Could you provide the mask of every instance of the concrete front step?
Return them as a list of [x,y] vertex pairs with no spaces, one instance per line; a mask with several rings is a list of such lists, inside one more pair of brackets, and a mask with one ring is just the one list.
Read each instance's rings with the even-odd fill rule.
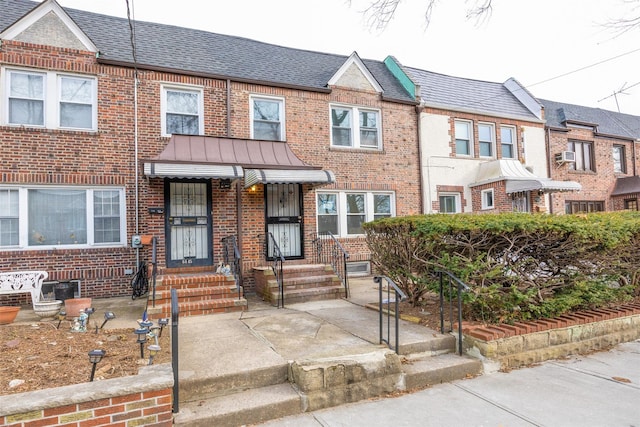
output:
[[[316,287],[291,290],[285,290],[284,297],[284,301],[285,305],[306,302],[334,299],[338,299],[344,296],[344,289],[340,286],[324,286],[322,287]],[[274,303],[279,300],[279,294],[277,289],[270,292],[269,301]]]
[[406,390],[410,390],[426,388],[434,385],[477,376],[482,373],[482,363],[480,360],[448,353],[434,357],[429,354],[425,355],[414,355],[402,358],[402,368]]
[[302,399],[289,383],[283,383],[264,387],[252,389],[228,395],[194,401],[180,405],[180,412],[174,418],[174,426],[202,427],[214,426],[219,427],[233,427],[264,422],[269,420],[302,413],[303,409]]
[[[222,299],[226,298],[231,299],[238,296],[238,291],[234,284],[233,286],[220,286],[201,288],[175,289],[179,302],[192,302],[198,300]],[[156,291],[156,300],[171,300],[171,290],[163,290],[161,291]]]
[[[237,296],[234,298],[221,298],[209,300],[201,300],[194,302],[179,302],[178,304],[180,317],[234,312],[247,310],[247,300],[243,298],[238,299]],[[157,319],[165,317],[171,317],[171,304],[170,300],[156,300],[156,307],[148,306],[147,313],[150,319]]]
[[[285,291],[291,290],[302,289],[313,287],[334,285],[339,286],[343,286],[340,280],[333,272],[330,274],[316,275],[300,277],[289,277],[285,275],[283,283]],[[278,282],[274,279],[267,280],[267,287],[272,290],[278,289]]]

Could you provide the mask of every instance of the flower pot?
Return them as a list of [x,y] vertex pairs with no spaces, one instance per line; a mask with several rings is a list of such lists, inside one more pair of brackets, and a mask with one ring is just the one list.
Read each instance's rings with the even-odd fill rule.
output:
[[35,313],[38,317],[43,318],[52,317],[59,313],[64,301],[58,300],[53,301],[41,301],[33,304],[33,308]]
[[75,298],[73,299],[68,299],[64,301],[65,306],[66,318],[68,319],[72,319],[79,316],[81,309],[85,310],[91,307],[92,302],[92,298]]
[[20,306],[0,306],[0,325],[4,324],[8,324],[12,323],[15,319],[20,309]]

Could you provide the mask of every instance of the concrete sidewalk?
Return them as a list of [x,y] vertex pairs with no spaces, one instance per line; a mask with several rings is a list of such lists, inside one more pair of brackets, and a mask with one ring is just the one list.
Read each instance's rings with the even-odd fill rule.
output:
[[397,397],[350,404],[259,424],[264,427],[321,427],[426,426],[572,426],[578,427],[625,426],[640,426],[640,411],[637,406],[640,401],[640,340],[620,345],[609,351],[600,352],[585,356],[572,357],[565,360],[546,362],[539,366],[512,371],[508,373],[495,373],[473,379],[438,385],[418,392]]

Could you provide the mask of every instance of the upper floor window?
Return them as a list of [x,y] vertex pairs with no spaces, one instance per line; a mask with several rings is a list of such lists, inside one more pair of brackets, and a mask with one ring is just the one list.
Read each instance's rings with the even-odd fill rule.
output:
[[96,129],[97,115],[97,107],[96,80],[92,78],[47,72],[37,72],[17,70],[8,70],[5,74],[7,91],[6,108],[7,113],[6,122],[11,125],[34,126],[50,128],[59,128],[92,130]]
[[371,192],[317,192],[317,216],[318,232],[330,232],[337,236],[364,235],[362,224],[374,220],[394,216],[395,209],[393,193]]
[[251,133],[253,139],[280,141],[285,140],[284,129],[284,100],[277,98],[271,98],[251,97],[252,109],[252,124]]
[[162,91],[161,108],[162,112],[161,123],[163,136],[168,136],[172,134],[197,135],[203,134],[203,127],[204,121],[203,116],[203,99],[202,90],[171,87],[163,87]]
[[456,155],[470,156],[473,155],[472,148],[473,142],[472,137],[472,133],[471,122],[467,121],[455,120],[455,143]]
[[381,147],[379,111],[345,106],[331,106],[331,144],[334,146],[360,148],[380,149]]
[[488,189],[486,190],[482,190],[481,193],[481,208],[484,209],[492,209],[495,207],[494,198],[494,190],[492,189]]
[[517,158],[517,150],[515,132],[515,128],[507,126],[500,126],[501,146],[501,152],[502,158],[509,159],[513,159]]
[[495,132],[493,124],[481,123],[478,126],[478,132],[479,154],[482,157],[493,157],[494,137]]
[[0,189],[0,246],[11,247],[51,247],[68,246],[119,245],[124,244],[126,231],[125,216],[124,189],[115,188],[77,188],[36,187],[32,188],[16,188]]
[[615,173],[626,173],[626,163],[624,146],[618,145],[614,145],[612,153],[613,157],[613,164]]
[[593,154],[593,145],[591,142],[577,141],[569,141],[568,144],[568,151],[575,151],[575,163],[570,163],[570,168],[575,170],[582,171],[595,171],[595,168]]

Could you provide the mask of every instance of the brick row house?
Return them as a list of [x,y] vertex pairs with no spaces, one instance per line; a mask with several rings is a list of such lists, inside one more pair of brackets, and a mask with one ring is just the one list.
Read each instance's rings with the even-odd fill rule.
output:
[[556,179],[569,179],[580,183],[583,187],[581,192],[553,195],[552,202],[553,211],[560,213],[583,213],[599,211],[637,210],[640,191],[640,177],[638,177],[638,164],[637,143],[640,142],[640,117],[594,108],[540,99],[545,108],[547,153],[550,173]]
[[0,7],[0,270],[46,270],[51,281],[77,281],[83,296],[100,297],[129,294],[131,275],[139,260],[151,260],[151,245],[132,245],[132,236],[154,236],[160,273],[210,273],[223,259],[225,238],[234,237],[241,254],[243,287],[250,291],[255,288],[254,267],[265,266],[274,253],[267,237],[270,232],[288,264],[312,263],[314,234],[330,231],[349,253],[352,268],[367,271],[369,255],[360,225],[376,218],[419,213],[421,196],[415,95],[407,91],[383,61],[362,60],[356,53],[344,56],[281,47],[242,38],[153,23],[134,22],[135,36],[131,44],[129,20],[60,7],[55,1],[4,0]]
[[421,172],[424,213],[444,213],[553,212],[549,203],[551,194],[578,191],[581,184],[566,178],[551,180],[548,170],[545,142],[545,124],[543,106],[514,78],[502,83],[482,81],[445,75],[410,67],[404,67],[396,61],[400,73],[413,82],[419,101],[419,129],[421,149]]

